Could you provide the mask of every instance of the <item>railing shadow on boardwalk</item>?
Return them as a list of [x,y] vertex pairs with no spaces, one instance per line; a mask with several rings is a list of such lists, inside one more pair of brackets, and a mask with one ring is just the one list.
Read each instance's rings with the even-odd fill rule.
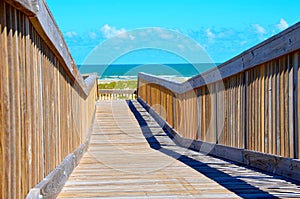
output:
[[[172,150],[166,148],[164,144],[160,144],[153,134],[149,136],[149,132],[152,132],[146,121],[141,114],[136,108],[132,101],[127,100],[127,104],[134,115],[140,126],[142,130],[144,136],[147,141],[152,149],[158,150],[163,153],[181,162],[207,177],[216,182],[225,188],[231,191],[237,195],[243,198],[279,198],[275,196],[256,187],[251,185],[244,181],[235,177],[229,175],[217,169],[210,167],[209,165],[198,160],[193,159],[185,155],[180,154]],[[173,140],[171,135],[164,129],[165,133]],[[247,194],[248,190],[251,194]],[[242,189],[237,187],[243,187]],[[146,110],[143,111],[147,112]]]

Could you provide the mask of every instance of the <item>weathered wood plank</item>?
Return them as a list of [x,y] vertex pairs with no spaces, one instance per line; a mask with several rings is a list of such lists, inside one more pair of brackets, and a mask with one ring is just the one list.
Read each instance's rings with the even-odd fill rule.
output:
[[[4,99],[4,71],[5,71],[4,66],[5,57],[4,50],[4,44],[5,42],[3,36],[3,32],[5,32],[5,27],[4,18],[5,20],[4,13],[4,2],[0,2],[0,31],[1,29],[0,36],[0,42],[3,46],[0,47],[0,100],[0,133],[1,131],[0,138],[0,180],[4,183],[5,177],[5,164],[6,166],[5,157],[5,131],[4,108],[5,104]],[[5,184],[3,183],[0,186],[0,197],[3,198],[5,197]]]
[[30,30],[30,25],[28,17],[24,17],[24,34],[25,32],[24,37],[25,43],[24,52],[26,52],[25,56],[25,71],[24,75],[25,81],[25,102],[26,106],[24,118],[25,118],[25,122],[24,131],[27,132],[24,136],[24,142],[25,152],[24,150],[25,155],[23,165],[25,172],[22,179],[26,185],[23,189],[24,192],[23,195],[26,195],[32,183],[32,179],[29,176],[29,172],[30,174],[32,169],[31,166],[31,159],[32,155],[31,146],[31,135],[33,130],[31,120],[32,122],[34,113],[32,112],[33,108],[33,103],[31,95],[32,89],[31,79],[32,77],[31,68],[33,67],[27,67],[29,66],[31,61],[30,59],[31,49],[29,32]]
[[269,66],[267,63],[264,65],[265,71],[264,75],[265,77],[265,90],[264,88],[265,96],[265,105],[266,103],[264,115],[265,119],[265,122],[264,137],[263,139],[265,147],[264,152],[267,153],[268,151],[268,143],[269,125],[269,119],[268,115],[269,107],[269,74]]
[[[297,71],[298,75],[298,100],[297,98],[298,102],[297,104],[298,108],[296,109],[298,109],[298,113],[300,113],[300,98],[299,100],[300,94],[300,80],[299,82],[300,78],[300,57],[299,52],[297,52],[298,56],[298,73]],[[296,134],[298,138],[297,141],[298,139],[298,157],[297,157],[299,160],[300,156],[300,146],[299,148],[300,140],[300,135],[299,130],[300,132],[300,127],[298,126],[298,132],[297,130]],[[296,120],[298,125],[299,125],[300,118],[299,115],[297,120]]]
[[[293,101],[297,98],[294,87],[294,83],[296,76],[293,66],[294,58],[292,53],[258,66],[255,68],[228,78],[223,81],[226,86],[225,99],[225,108],[224,135],[221,139],[226,146],[240,146],[239,141],[240,137],[247,138],[246,145],[241,146],[253,150],[274,154],[281,155],[285,157],[295,157],[295,142],[297,131],[293,129],[295,113]],[[196,97],[190,95],[190,91],[179,95],[182,103],[182,113],[179,114],[180,125],[174,129],[187,138],[196,138],[205,141],[212,142],[211,138],[215,131],[218,127],[212,125],[212,123],[217,125],[215,118],[217,114],[218,105],[217,101],[213,98],[217,82],[195,89],[204,90],[200,97],[201,101],[201,113],[195,113],[199,106],[199,102],[193,102],[192,98],[196,99]],[[239,110],[240,104],[239,103],[243,95],[239,92],[241,83],[239,79],[239,75],[244,75],[246,80],[244,93],[246,102],[243,108]],[[247,130],[240,136],[241,129],[239,122],[241,111],[248,116],[242,120]],[[153,103],[158,104],[158,107],[164,106],[164,97],[159,96],[159,102],[153,97],[148,98]],[[149,90],[154,92],[157,87],[164,91],[163,86],[159,84],[149,83]],[[202,115],[196,117],[202,121],[197,121],[198,125],[203,123],[200,130],[194,127],[195,125],[194,117],[189,116],[198,114]],[[211,107],[217,106],[215,109]]]
[[[90,137],[92,133],[93,129],[93,125],[95,121],[95,112],[88,132],[88,136],[83,144],[80,145],[75,151],[71,153],[52,171],[38,184],[33,188],[32,189],[26,197],[29,198],[37,198],[41,195],[42,197],[46,199],[55,198],[59,193],[63,187],[72,172],[77,165],[79,164],[80,160],[85,152],[87,151],[90,140]],[[37,196],[36,192],[40,193]]]
[[297,88],[299,79],[298,75],[299,61],[299,57],[297,52],[296,51],[293,55],[292,65],[293,69],[293,79],[292,86],[293,98],[293,129],[294,131],[292,137],[293,135],[293,142],[294,149],[293,147],[294,155],[293,154],[292,158],[299,158],[299,144],[298,140],[299,132],[298,134],[299,128],[298,117],[299,112],[298,111],[298,97],[299,93]]
[[[11,196],[12,198],[16,198],[16,183],[17,179],[15,175],[16,175],[16,159],[15,155],[16,151],[16,145],[14,144],[16,141],[16,123],[18,119],[15,120],[16,116],[16,109],[18,108],[16,105],[16,100],[15,96],[10,96],[9,100],[11,105],[9,108],[10,113],[10,117],[8,118],[10,122],[9,129],[9,153],[10,159],[9,163],[10,171],[10,177],[9,181],[10,185],[10,189],[12,190]],[[14,67],[18,66],[15,62],[16,60],[14,54],[14,20],[14,11],[15,10],[10,7],[8,7],[7,19],[8,33],[7,41],[8,53],[8,66],[12,66],[8,68],[8,78],[10,81],[8,82],[9,90],[10,94],[15,92],[15,85],[14,87],[15,82],[14,73]]]
[[[100,101],[101,100],[110,100],[127,99],[136,99],[136,90],[132,89],[99,89],[98,92]],[[164,99],[165,101],[165,98]]]
[[24,0],[5,0],[5,1],[13,6],[17,9],[23,12],[28,16],[35,16],[36,8],[36,4],[32,3],[34,1]]
[[23,117],[22,106],[23,108],[22,100],[23,98],[21,97],[22,91],[21,85],[23,77],[22,68],[23,67],[22,58],[18,57],[23,57],[22,51],[21,53],[20,45],[22,41],[22,35],[21,37],[22,32],[21,30],[22,26],[22,22],[20,21],[20,17],[21,13],[19,11],[15,10],[14,11],[14,30],[15,28],[14,37],[14,53],[19,56],[15,56],[15,66],[17,69],[14,74],[15,76],[14,80],[16,81],[14,87],[15,87],[16,107],[17,107],[16,112],[16,135],[15,133],[16,139],[16,150],[15,154],[16,160],[16,198],[18,198],[22,197],[21,192],[21,172],[22,158],[21,154],[22,150],[21,146],[22,132],[23,123],[22,122]]
[[[89,150],[84,155],[79,165],[73,172],[58,198],[91,198],[95,197],[138,198],[158,197],[163,198],[171,197],[218,198],[277,197],[297,197],[299,193],[299,188],[296,184],[275,176],[260,172],[194,151],[177,146],[164,132],[161,128],[139,103],[133,100],[129,105],[124,101],[102,101],[97,104],[96,120]],[[235,148],[217,145],[213,151],[243,161],[243,150]],[[188,146],[201,148],[200,141],[184,142]],[[152,115],[160,116],[148,107]],[[127,123],[121,127],[120,123]]]
[[268,147],[267,153],[273,154],[273,147],[275,143],[273,141],[274,131],[274,127],[275,125],[273,121],[274,119],[274,100],[275,102],[274,95],[274,70],[272,61],[270,62],[268,62],[268,114],[268,135],[266,139],[267,139]]
[[280,148],[280,155],[284,156],[284,136],[284,101],[284,66],[284,61],[282,57],[279,61],[280,84],[279,87],[280,97],[279,101],[280,107],[279,113],[280,113]]
[[275,64],[275,74],[276,72],[275,81],[275,119],[276,125],[275,129],[276,131],[274,136],[275,138],[275,154],[280,155],[280,150],[281,146],[280,139],[280,89],[280,77],[279,64],[279,60],[276,60],[274,64]]
[[[62,59],[54,52],[53,47],[46,43],[28,17],[26,12],[20,8],[16,8],[17,4],[9,4],[5,1],[0,1],[0,8],[0,57],[0,127],[1,133],[0,138],[1,164],[0,168],[1,192],[0,198],[24,198],[30,189],[38,183],[62,161],[65,157],[82,143],[87,136],[86,132],[90,123],[97,91],[96,76],[91,75],[85,79],[82,85],[75,81],[80,81],[80,77],[74,78],[69,74]],[[62,148],[67,145],[63,134],[59,135],[60,123],[71,123],[68,138],[72,144],[70,148]],[[59,102],[69,101],[64,106],[60,106]],[[69,128],[65,125],[66,131],[60,132],[68,132]],[[73,108],[67,109],[67,105]],[[59,66],[62,66],[60,71]]]
[[[275,155],[258,152],[251,150],[243,149],[221,145],[217,145],[205,142],[206,141],[197,141],[185,138],[178,134],[178,132],[170,126],[164,126],[173,136],[173,140],[179,145],[196,150],[202,152],[207,153],[202,146],[205,145],[205,148],[211,148],[212,150],[208,152],[210,154],[230,160],[248,165],[252,167],[256,168],[276,174],[282,175],[297,181],[299,181],[300,177],[300,161],[295,159],[287,158]],[[149,111],[154,118],[161,118],[157,113],[153,111]],[[140,98],[137,100],[145,107],[149,106]],[[146,108],[151,110],[151,107]]]
[[76,81],[80,86],[79,88],[84,92],[86,96],[90,93],[86,86],[82,76],[78,74],[78,70],[71,55],[60,31],[45,1],[39,1],[17,0],[4,0],[11,4],[15,8],[21,11],[30,18],[30,20],[36,30],[46,43],[51,49],[52,51],[60,61],[62,65],[72,79],[76,79]]
[[289,150],[290,150],[288,146],[289,146],[289,137],[288,139],[289,131],[289,123],[288,125],[289,117],[289,97],[288,92],[289,78],[288,74],[289,72],[288,57],[285,57],[285,70],[284,74],[285,80],[284,88],[285,100],[284,104],[285,108],[285,114],[284,112],[285,117],[284,120],[285,124],[284,126],[285,130],[284,135],[286,151],[285,149],[285,155],[286,157],[289,156]]
[[157,77],[140,73],[139,76],[150,83],[154,83],[165,87],[175,92],[179,93],[183,93],[194,88],[200,87],[220,80],[239,73],[276,58],[292,52],[300,48],[300,23],[298,23],[293,26],[278,34],[255,46],[241,54],[213,69],[194,77],[186,82],[181,84],[177,82],[174,82]]
[[257,139],[258,137],[257,142],[257,151],[262,151],[262,146],[261,141],[262,143],[261,134],[261,119],[260,115],[262,107],[261,98],[262,94],[261,93],[261,83],[262,81],[261,72],[260,68],[255,68],[256,74],[255,73],[256,79],[256,98],[258,106],[257,110],[256,111],[256,123],[258,124],[256,130],[257,134],[256,135]]
[[101,94],[133,94],[135,91],[136,90],[130,89],[99,89],[98,93]]
[[295,105],[293,104],[294,100],[294,96],[295,92],[293,85],[294,85],[294,71],[296,67],[293,66],[293,57],[291,53],[288,57],[289,73],[289,112],[289,139],[289,146],[290,150],[289,157],[294,158],[294,113]]
[[[209,118],[215,118],[217,113],[211,108],[215,106],[217,111],[220,106],[214,98],[214,92],[207,92],[207,87],[214,88],[220,79],[226,86],[224,94],[225,98],[225,115],[223,136],[220,138],[226,146],[238,146],[249,149],[267,153],[281,155],[285,157],[295,157],[299,158],[298,151],[298,123],[298,88],[299,80],[297,71],[299,66],[293,63],[300,58],[293,57],[300,52],[299,41],[300,22],[294,26],[250,49],[238,56],[216,68],[210,70],[192,78],[183,83],[174,82],[150,75],[139,73],[139,80],[143,80],[150,87],[148,97],[145,101],[150,105],[155,100],[151,93],[151,89],[158,86],[169,90],[180,95],[180,100],[182,103],[182,114],[179,115],[180,119],[180,126],[174,128],[188,138],[195,137],[206,142],[214,130],[210,123]],[[202,109],[193,106],[194,103],[189,103],[190,99],[189,92],[194,89],[199,90],[203,89],[203,93],[200,98],[202,101]],[[201,121],[201,130],[197,130],[193,129],[194,121],[186,114],[191,112],[193,116],[196,110],[201,112],[201,117],[197,116]],[[239,75],[243,75],[246,82],[239,82]],[[240,136],[245,140],[244,145],[240,146]],[[243,83],[245,87],[242,94],[239,92]],[[245,105],[241,108],[240,101],[245,99]],[[238,121],[243,117],[242,124]]]

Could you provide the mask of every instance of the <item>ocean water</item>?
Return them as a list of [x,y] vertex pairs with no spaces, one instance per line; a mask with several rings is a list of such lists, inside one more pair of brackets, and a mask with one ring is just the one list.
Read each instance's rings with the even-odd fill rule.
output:
[[163,76],[169,78],[183,77],[188,78],[192,77],[208,70],[214,67],[219,64],[205,63],[199,64],[142,64],[144,65],[136,64],[118,64],[106,66],[100,65],[83,65],[79,66],[79,71],[83,74],[88,73],[97,72],[99,80],[109,80],[113,81],[118,80],[136,80],[139,72],[142,72],[150,74],[159,76]]

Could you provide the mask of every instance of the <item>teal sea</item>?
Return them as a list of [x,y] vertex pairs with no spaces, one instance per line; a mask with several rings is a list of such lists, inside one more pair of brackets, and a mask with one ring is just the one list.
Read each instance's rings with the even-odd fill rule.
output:
[[144,65],[138,64],[116,64],[107,66],[99,65],[83,65],[79,66],[79,71],[83,74],[95,72],[99,73],[98,74],[99,80],[136,80],[139,72],[142,72],[154,75],[168,77],[168,78],[177,77],[183,77],[187,78],[192,77],[208,70],[218,65],[219,64],[205,63],[199,64],[142,64]]

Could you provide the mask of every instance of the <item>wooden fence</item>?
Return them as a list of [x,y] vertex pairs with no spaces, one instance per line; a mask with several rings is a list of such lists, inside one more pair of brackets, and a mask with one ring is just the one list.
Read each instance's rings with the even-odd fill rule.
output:
[[99,89],[98,92],[99,96],[99,100],[118,100],[125,99],[127,100],[136,99],[136,95],[135,90],[129,89]]
[[41,181],[55,168],[60,164],[65,157],[76,149],[80,144],[85,142],[88,137],[88,132],[95,110],[95,101],[97,97],[97,77],[92,75],[84,80],[78,72],[76,67],[63,39],[44,1],[37,1],[35,6],[34,1],[24,0],[0,0],[0,7],[0,126],[0,198],[25,198],[30,189],[34,187]]
[[176,83],[146,74],[140,73],[138,80],[138,96],[150,106],[178,132],[184,137],[218,144],[252,150],[260,152],[294,158],[299,158],[299,108],[300,71],[299,67],[300,59],[300,22],[290,28],[241,54],[216,68],[190,79],[184,83]]

